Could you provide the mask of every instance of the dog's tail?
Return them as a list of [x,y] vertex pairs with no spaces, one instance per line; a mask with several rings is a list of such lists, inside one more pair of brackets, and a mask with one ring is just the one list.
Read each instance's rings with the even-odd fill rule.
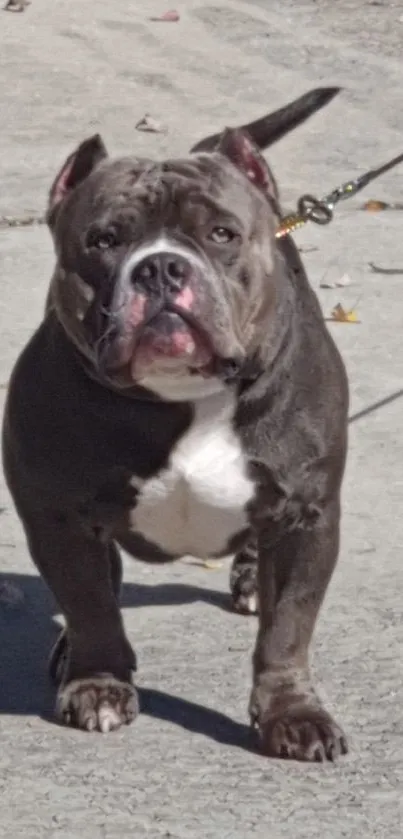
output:
[[[336,87],[315,88],[283,107],[242,127],[242,129],[248,132],[257,146],[261,149],[265,149],[276,142],[289,132],[293,130],[332,100],[342,88]],[[207,152],[214,151],[221,137],[221,132],[205,138],[192,147],[191,152]]]

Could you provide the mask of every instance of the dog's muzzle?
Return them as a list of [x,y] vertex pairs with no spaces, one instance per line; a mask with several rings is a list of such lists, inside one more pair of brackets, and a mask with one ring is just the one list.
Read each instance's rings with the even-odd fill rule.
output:
[[130,282],[137,296],[143,294],[152,301],[157,301],[155,312],[145,317],[137,335],[134,350],[132,368],[133,375],[139,374],[139,370],[161,364],[168,367],[176,366],[182,362],[202,367],[210,361],[211,351],[207,340],[198,324],[193,312],[196,300],[195,268],[190,258],[183,254],[168,250],[149,254],[133,266],[130,276]]
[[131,258],[124,267],[115,297],[111,307],[111,320],[114,329],[108,330],[102,349],[101,364],[105,371],[111,372],[126,369],[131,379],[135,380],[156,369],[160,372],[178,370],[182,367],[202,368],[209,364],[213,352],[211,344],[200,322],[201,268],[193,257],[184,250],[152,248]]
[[215,333],[214,308],[217,304],[205,275],[206,268],[197,256],[184,248],[165,248],[160,246],[155,248],[149,247],[133,255],[125,264],[111,308],[111,318],[98,356],[99,366],[108,377],[137,381],[152,375],[178,375],[198,373],[204,377],[215,376],[230,381],[239,374],[241,363],[232,353],[224,354],[217,350]]

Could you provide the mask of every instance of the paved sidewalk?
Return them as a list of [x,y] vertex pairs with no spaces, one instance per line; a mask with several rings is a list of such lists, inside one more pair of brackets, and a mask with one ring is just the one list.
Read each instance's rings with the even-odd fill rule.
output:
[[[250,835],[275,839],[398,839],[403,833],[403,542],[402,501],[403,275],[375,275],[367,265],[371,261],[386,268],[403,267],[402,216],[398,212],[366,214],[346,205],[328,230],[311,227],[296,234],[299,244],[311,249],[305,258],[314,287],[348,272],[350,287],[319,291],[325,315],[339,302],[356,309],[360,324],[331,324],[349,369],[352,393],[350,451],[344,494],[344,520],[341,556],[316,633],[314,668],[322,692],[350,735],[351,753],[334,766],[309,766],[267,760],[248,751],[247,706],[256,619],[244,619],[227,612],[228,564],[210,571],[191,561],[160,569],[127,562],[123,616],[138,653],[144,713],[132,728],[104,737],[60,729],[48,721],[53,701],[45,677],[45,660],[59,618],[28,557],[24,538],[5,488],[1,486],[0,586],[0,837],[43,839],[160,839],[245,839]],[[303,190],[319,193],[403,150],[402,66],[403,2],[255,0],[222,0],[206,5],[197,0],[178,0],[179,23],[154,23],[148,17],[170,8],[164,0],[128,0],[124,3],[34,0],[23,14],[0,13],[0,216],[42,213],[51,180],[64,157],[87,135],[100,130],[112,152],[182,153],[203,134],[256,116],[319,84],[342,84],[346,91],[323,112],[272,150],[270,158],[290,205]],[[44,226],[0,230],[1,326],[0,385],[2,398],[13,361],[40,319],[52,264],[51,241]],[[363,196],[403,201],[403,165],[365,192]],[[135,123],[148,112],[166,126],[165,135],[135,132]],[[22,594],[22,601],[5,603],[11,587]]]

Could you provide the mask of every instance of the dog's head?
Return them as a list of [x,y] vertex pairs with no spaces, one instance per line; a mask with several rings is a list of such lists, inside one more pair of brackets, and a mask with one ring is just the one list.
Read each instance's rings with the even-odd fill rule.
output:
[[273,327],[277,300],[275,227],[278,221],[277,187],[259,148],[270,144],[328,101],[337,89],[312,91],[289,106],[242,129],[231,129],[203,140],[187,158],[159,162],[135,158],[110,159],[98,134],[81,144],[68,159],[55,180],[50,193],[48,220],[55,242],[57,264],[51,287],[51,302],[64,329],[98,379],[121,389],[141,385],[166,398],[195,398],[251,370],[266,335]]

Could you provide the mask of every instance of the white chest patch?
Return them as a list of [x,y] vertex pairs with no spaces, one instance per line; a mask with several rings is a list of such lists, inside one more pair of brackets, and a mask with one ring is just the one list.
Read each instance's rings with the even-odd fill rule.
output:
[[189,430],[180,440],[172,452],[168,467],[142,485],[133,515],[133,528],[149,541],[171,554],[180,555],[190,554],[202,558],[226,552],[229,539],[247,526],[246,505],[254,495],[254,484],[247,474],[245,457],[231,423],[234,410],[234,400],[232,394],[226,390],[196,402],[194,420]]

